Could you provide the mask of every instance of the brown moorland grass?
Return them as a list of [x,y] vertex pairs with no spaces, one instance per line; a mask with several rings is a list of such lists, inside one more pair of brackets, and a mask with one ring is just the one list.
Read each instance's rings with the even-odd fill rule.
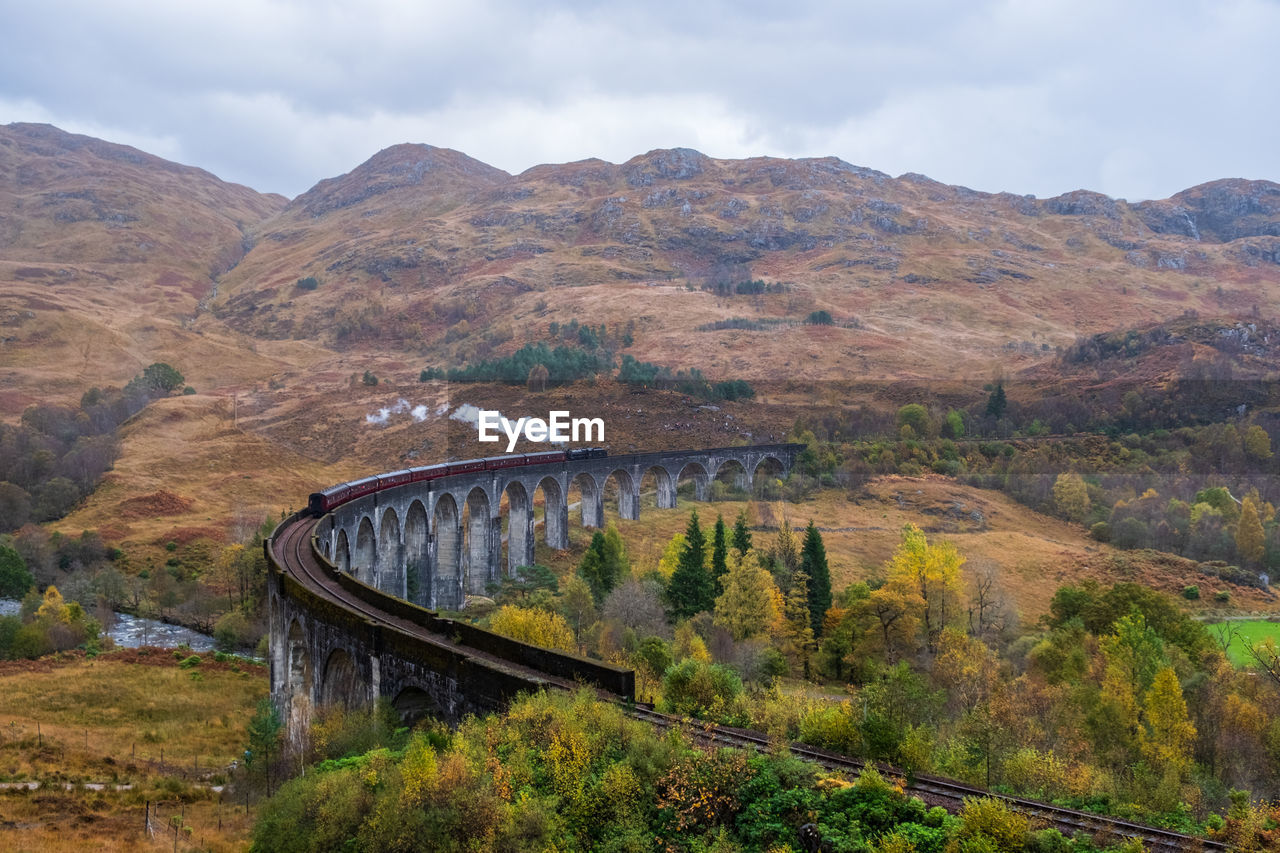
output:
[[[27,851],[122,851],[172,849],[172,816],[178,815],[191,832],[179,831],[179,849],[241,850],[245,847],[252,819],[241,806],[225,801],[210,786],[224,782],[227,766],[239,757],[247,740],[246,727],[258,699],[266,693],[265,667],[244,663],[217,663],[210,658],[194,668],[181,668],[172,649],[121,650],[88,660],[81,655],[0,663],[0,781],[38,781],[41,787],[33,791],[14,788],[0,790],[0,849]],[[152,803],[155,838],[148,841],[142,830],[148,801]],[[91,790],[86,784],[104,784],[104,790]]]
[[[642,514],[638,522],[619,519],[615,504],[606,503],[606,523],[616,523],[626,544],[634,572],[642,573],[656,567],[670,538],[686,529],[690,511],[696,509],[708,542],[718,512],[730,527],[741,510],[747,508],[756,548],[770,545],[784,516],[799,535],[810,519],[823,531],[834,591],[854,582],[884,578],[884,566],[900,542],[902,528],[910,522],[922,528],[932,540],[951,540],[967,560],[962,569],[966,597],[980,573],[994,571],[999,589],[1015,607],[1023,624],[1033,623],[1048,612],[1049,601],[1060,586],[1091,579],[1105,585],[1128,581],[1140,582],[1177,597],[1186,585],[1199,584],[1230,590],[1234,604],[1248,609],[1275,610],[1278,604],[1257,589],[1204,578],[1190,561],[1119,550],[1088,538],[1083,527],[1034,512],[999,492],[969,487],[935,474],[918,477],[887,476],[875,479],[853,501],[845,491],[824,488],[801,502],[766,502],[733,500],[699,503],[681,497],[678,509],[657,510],[650,495],[642,499]],[[563,577],[574,571],[593,533],[580,527],[576,511],[571,511],[571,549],[559,552],[547,548],[539,536],[537,557]]]

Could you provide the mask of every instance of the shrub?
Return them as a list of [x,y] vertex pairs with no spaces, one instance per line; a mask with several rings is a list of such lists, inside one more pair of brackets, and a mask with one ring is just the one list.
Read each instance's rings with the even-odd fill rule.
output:
[[671,713],[731,723],[742,723],[740,704],[743,686],[737,674],[727,667],[689,658],[669,668],[663,680],[663,707]]
[[0,541],[0,597],[19,598],[28,592],[34,583],[34,578],[22,557],[16,549]]
[[245,616],[239,611],[230,611],[219,618],[214,627],[213,634],[216,648],[223,652],[230,652],[240,647],[246,647],[252,644],[255,637]]
[[1200,588],[1196,585],[1188,585],[1183,588],[1182,594],[1185,599],[1190,600],[1198,600],[1200,597]]
[[1219,603],[1226,603],[1230,601],[1230,593],[1226,590],[1220,590],[1215,593],[1214,600]]
[[815,310],[807,316],[805,322],[812,325],[832,325],[834,322],[832,315],[826,310]]
[[985,839],[994,842],[998,850],[1021,850],[1025,846],[1029,832],[1029,823],[1025,816],[1012,811],[1003,801],[988,797],[966,799],[961,815],[960,838],[968,840]]
[[307,276],[297,280],[296,287],[301,290],[312,291],[316,290],[319,285],[319,281],[314,276]]
[[366,370],[363,375],[362,380],[363,384],[367,386],[374,386],[378,385],[379,380],[370,370]]
[[845,702],[838,705],[828,705],[811,708],[801,719],[799,725],[799,740],[805,743],[825,748],[848,755],[856,755],[861,746],[861,737],[859,729],[853,717],[849,703]]

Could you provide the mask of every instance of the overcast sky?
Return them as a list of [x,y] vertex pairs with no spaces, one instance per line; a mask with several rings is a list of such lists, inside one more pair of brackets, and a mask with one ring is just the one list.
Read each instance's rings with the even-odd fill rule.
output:
[[1207,179],[1241,177],[1280,181],[1280,0],[851,0],[718,2],[714,0],[647,0],[638,3],[368,0],[190,0],[83,2],[0,0],[0,122],[39,121],[136,147],[266,191],[296,196],[321,179],[349,171],[381,148],[407,141],[455,148],[508,171],[597,156],[617,163],[654,148],[687,146],[715,157],[830,155],[890,173],[919,172],[948,183],[1046,196],[1085,187],[1132,200],[1163,197]]

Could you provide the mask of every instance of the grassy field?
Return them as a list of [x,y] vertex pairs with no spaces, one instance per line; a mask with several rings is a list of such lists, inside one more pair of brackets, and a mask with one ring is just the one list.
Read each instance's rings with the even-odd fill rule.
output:
[[1214,624],[1208,626],[1210,633],[1226,646],[1227,654],[1231,661],[1238,666],[1252,661],[1245,648],[1245,643],[1256,644],[1270,638],[1280,645],[1280,623],[1263,620],[1248,620]]
[[[224,782],[228,765],[240,756],[247,740],[246,727],[257,701],[267,690],[265,667],[209,661],[182,669],[172,652],[161,650],[127,650],[89,660],[79,657],[0,663],[0,782],[40,782],[38,790],[0,789],[0,849],[19,851],[121,851],[173,849],[175,818],[178,824],[178,849],[228,851],[245,849],[252,816],[211,789]],[[155,837],[147,838],[142,830],[149,801]]]
[[[936,475],[913,478],[893,476],[877,478],[853,500],[844,490],[822,489],[800,503],[735,500],[697,503],[681,495],[679,509],[656,510],[652,495],[642,497],[639,521],[620,520],[606,489],[605,521],[616,523],[625,542],[633,569],[640,574],[655,567],[672,535],[685,531],[690,511],[696,509],[708,541],[718,512],[730,527],[740,510],[747,509],[756,546],[767,547],[776,535],[776,526],[785,516],[796,532],[798,546],[810,518],[822,531],[836,591],[855,581],[884,578],[884,566],[900,543],[902,526],[910,521],[924,529],[931,541],[950,540],[967,559],[962,571],[966,595],[978,574],[993,572],[1001,591],[1025,622],[1033,622],[1048,611],[1050,600],[1059,586],[1092,578],[1105,586],[1120,581],[1138,582],[1177,596],[1185,585],[1202,582],[1190,563],[1179,566],[1152,565],[1144,552],[1123,552],[1090,539],[1083,527],[1036,513],[996,491],[973,488]],[[537,532],[537,559],[564,577],[574,570],[593,533],[581,527],[577,508],[570,512],[570,549],[561,553],[545,547],[541,525]],[[1254,589],[1232,587],[1232,600],[1254,611],[1276,606]],[[578,501],[576,491],[571,490],[570,503]]]

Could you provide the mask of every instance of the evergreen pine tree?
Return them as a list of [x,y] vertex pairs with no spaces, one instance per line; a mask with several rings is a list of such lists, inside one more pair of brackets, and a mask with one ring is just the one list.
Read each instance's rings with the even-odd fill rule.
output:
[[713,608],[715,595],[713,581],[705,565],[705,541],[695,510],[691,515],[685,535],[685,546],[668,586],[668,597],[674,614],[679,620]]
[[739,512],[734,525],[732,536],[732,546],[738,549],[741,553],[745,554],[751,549],[752,543],[752,539],[747,520],[747,514],[745,508]]
[[807,527],[801,555],[801,572],[809,578],[808,598],[811,626],[815,637],[821,637],[825,615],[832,603],[831,579],[824,545],[821,535],[811,519]]
[[711,575],[713,583],[715,596],[719,596],[724,590],[724,577],[728,570],[726,559],[728,550],[727,539],[727,528],[724,522],[722,515],[718,514],[717,521],[714,528],[711,558]]
[[604,533],[597,530],[593,535],[592,540],[578,567],[578,573],[588,584],[596,601],[601,603],[613,587],[616,580],[615,570],[616,566],[610,558],[610,548]]
[[625,545],[615,523],[610,522],[604,534],[602,553],[604,560],[608,590],[612,590],[630,571],[630,567]]
[[996,387],[989,397],[986,409],[986,414],[997,419],[1001,418],[1007,406],[1006,396],[1002,383],[997,383]]

